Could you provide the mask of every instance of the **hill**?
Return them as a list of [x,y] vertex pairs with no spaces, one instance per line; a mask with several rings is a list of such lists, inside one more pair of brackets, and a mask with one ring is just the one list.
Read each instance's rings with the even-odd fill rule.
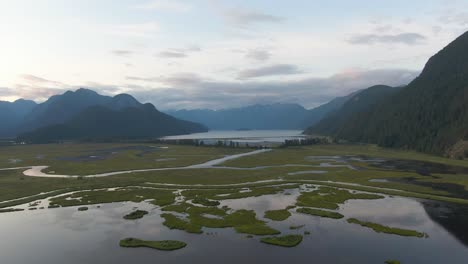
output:
[[451,153],[456,145],[459,152],[464,150],[465,142],[468,138],[468,32],[466,32],[428,60],[422,72],[414,81],[393,95],[372,106],[363,112],[354,114],[347,119],[360,121],[359,126],[346,126],[350,121],[340,122],[339,127],[335,132],[321,129],[322,124],[316,125],[305,132],[319,131],[330,132],[330,134],[336,137],[352,141],[375,143],[387,147],[403,148],[438,154],[459,155]]
[[21,99],[14,102],[8,102],[0,101],[0,137],[11,137],[15,136],[15,131],[17,127],[27,114],[29,114],[32,110],[37,104],[33,101],[23,100]]

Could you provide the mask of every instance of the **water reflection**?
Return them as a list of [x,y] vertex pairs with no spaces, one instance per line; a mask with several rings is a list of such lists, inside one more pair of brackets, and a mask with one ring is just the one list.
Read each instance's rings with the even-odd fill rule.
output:
[[[3,238],[0,242],[0,263],[14,264],[35,263],[40,264],[65,263],[69,264],[88,263],[234,263],[290,263],[300,262],[323,263],[382,263],[387,259],[398,259],[404,263],[468,263],[468,247],[466,247],[466,231],[463,227],[468,212],[452,206],[443,206],[411,199],[387,197],[379,200],[355,200],[347,202],[340,208],[340,212],[347,216],[376,222],[391,226],[417,230],[429,234],[429,238],[424,239],[376,233],[369,229],[349,224],[344,220],[335,220],[294,213],[289,219],[283,222],[269,221],[269,225],[280,230],[285,234],[294,233],[302,234],[306,230],[311,232],[297,248],[282,248],[261,244],[257,238],[249,239],[243,234],[237,234],[231,229],[205,229],[205,235],[189,234],[182,231],[170,230],[163,226],[159,208],[149,204],[122,203],[106,204],[99,208],[92,206],[86,212],[78,212],[76,208],[65,208],[0,214],[0,233]],[[280,194],[234,200],[223,201],[222,205],[227,205],[235,209],[254,209],[260,219],[266,210],[281,209],[293,204],[298,194],[298,190],[286,190],[290,195]],[[180,251],[164,252],[148,249],[127,249],[118,247],[118,240],[129,236],[153,240],[172,239],[186,241],[189,245]],[[142,219],[131,222],[121,218],[137,206],[151,212]],[[305,225],[301,230],[289,230],[290,225]]]

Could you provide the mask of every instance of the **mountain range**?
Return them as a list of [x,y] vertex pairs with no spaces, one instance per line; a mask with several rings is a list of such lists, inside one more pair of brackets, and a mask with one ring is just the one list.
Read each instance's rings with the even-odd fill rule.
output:
[[[9,126],[2,126],[4,132],[1,136],[18,136],[18,140],[30,142],[46,142],[60,140],[105,139],[122,139],[147,138],[203,132],[208,131],[205,126],[192,122],[180,120],[159,111],[152,104],[142,104],[128,94],[122,94],[112,97],[100,95],[92,90],[82,88],[75,91],[69,91],[60,95],[53,96],[43,103],[37,104],[26,101],[18,101],[9,104],[5,103],[0,106],[6,105],[15,110],[16,116],[9,122]],[[0,122],[7,120],[7,116],[1,115]]]
[[258,104],[244,107],[218,110],[201,109],[187,110],[165,111],[169,114],[180,119],[201,123],[205,125],[212,130],[236,130],[240,129],[263,130],[285,129],[286,130],[302,130],[318,122],[329,113],[339,109],[351,97],[349,96],[336,98],[325,104],[313,109],[307,110],[302,105],[280,103],[265,105]]
[[306,130],[305,133],[330,135],[336,138],[354,142],[375,143],[381,146],[409,149],[425,152],[445,155],[453,157],[461,157],[467,153],[468,145],[468,32],[466,32],[428,60],[420,76],[405,87],[399,88],[393,88],[381,86],[369,88],[355,95],[339,110]]
[[130,95],[123,94],[112,97],[100,95],[91,90],[81,89],[54,96],[40,105],[23,99],[13,102],[0,102],[0,136],[18,136],[22,140],[40,142],[55,140],[156,137],[207,131],[207,129],[233,130],[238,129],[305,129],[304,134],[325,135],[344,141],[377,144],[381,146],[408,149],[454,157],[468,156],[468,31],[429,59],[420,75],[405,87],[393,87],[378,85],[367,88],[343,97],[339,97],[319,107],[308,110],[298,104],[284,104],[256,105],[238,108],[218,110],[208,110],[204,109],[169,111],[163,114],[150,104],[142,104]]

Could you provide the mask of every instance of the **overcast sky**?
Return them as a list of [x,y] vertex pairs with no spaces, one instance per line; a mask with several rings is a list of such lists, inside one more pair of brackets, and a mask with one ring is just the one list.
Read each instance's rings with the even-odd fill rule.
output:
[[189,0],[0,0],[0,100],[31,99],[39,102],[54,94],[80,87],[86,87],[108,95],[128,92],[141,101],[154,103],[159,109],[204,108],[216,109],[242,106],[257,103],[300,103],[309,109],[334,98],[375,84],[402,85],[408,83],[420,72],[428,58],[468,29],[468,0],[398,0],[386,1],[364,0]]

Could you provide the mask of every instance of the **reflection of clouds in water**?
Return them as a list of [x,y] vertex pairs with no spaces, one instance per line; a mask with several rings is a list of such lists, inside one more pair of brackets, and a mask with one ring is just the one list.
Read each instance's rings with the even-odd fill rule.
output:
[[284,209],[290,205],[294,205],[299,194],[299,191],[296,189],[287,189],[284,193],[290,193],[290,195],[286,195],[282,193],[271,195],[265,195],[258,197],[252,197],[237,199],[227,200],[221,201],[221,206],[227,205],[230,208],[237,210],[242,209],[247,209],[254,210],[259,216],[259,217],[263,216],[263,212],[270,210],[275,210]]
[[368,221],[391,226],[394,227],[420,227],[432,224],[431,223],[426,214],[424,209],[419,202],[411,199],[397,197],[391,198],[387,198],[375,200],[351,200],[342,205],[340,212],[349,217],[354,217],[364,221]]
[[[296,213],[293,208],[291,218],[281,222],[269,222],[268,225],[279,230],[284,234],[301,234],[306,230],[311,232],[297,248],[285,249],[263,245],[256,239],[246,239],[244,234],[237,234],[232,228],[220,229],[206,229],[206,232],[215,232],[215,235],[207,235],[189,234],[183,231],[169,229],[162,225],[163,220],[159,215],[161,211],[151,204],[120,203],[104,204],[99,210],[92,206],[88,212],[78,212],[76,207],[15,213],[0,215],[0,234],[8,239],[0,240],[0,254],[2,263],[35,263],[39,264],[62,263],[72,264],[91,263],[146,263],[150,261],[157,263],[254,263],[268,263],[304,262],[313,256],[313,261],[317,263],[380,263],[383,256],[397,257],[405,263],[440,263],[442,259],[449,259],[451,263],[465,263],[468,256],[468,250],[440,226],[431,222],[420,204],[415,200],[403,198],[388,198],[379,200],[352,200],[342,206],[348,217],[364,218],[392,226],[400,226],[400,221],[406,225],[421,223],[426,224],[421,227],[410,228],[430,233],[430,238],[426,239],[409,238],[377,233],[367,228],[347,223],[345,219],[337,220]],[[282,209],[295,203],[298,194],[297,190],[286,190],[293,195],[267,195],[261,197],[222,201],[242,208],[260,210],[257,217],[262,220],[263,211],[271,209]],[[121,249],[117,241],[126,237],[136,237],[149,240],[161,240],[166,239],[186,241],[189,246],[183,250],[168,253],[145,249]],[[128,221],[121,217],[134,210],[135,205],[140,209],[149,210],[150,214],[136,221]],[[291,225],[306,225],[301,230],[288,230]]]

